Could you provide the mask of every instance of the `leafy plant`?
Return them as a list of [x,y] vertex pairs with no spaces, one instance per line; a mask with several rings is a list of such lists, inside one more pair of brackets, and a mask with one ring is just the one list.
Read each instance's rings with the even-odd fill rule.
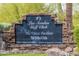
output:
[[77,25],[76,27],[75,25],[74,32],[74,38],[77,44],[78,49],[79,47],[79,25]]
[[0,31],[7,30],[9,30],[11,25],[12,24],[4,23],[0,23]]

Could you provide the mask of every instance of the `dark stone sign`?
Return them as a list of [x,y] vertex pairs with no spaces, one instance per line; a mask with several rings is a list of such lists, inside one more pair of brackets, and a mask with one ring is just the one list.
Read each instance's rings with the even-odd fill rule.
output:
[[50,15],[27,15],[26,18],[26,20],[24,20],[23,19],[22,24],[15,24],[15,36],[16,44],[47,44],[58,43],[62,43],[62,24],[61,23],[57,23],[57,22],[53,20],[55,19],[52,19]]

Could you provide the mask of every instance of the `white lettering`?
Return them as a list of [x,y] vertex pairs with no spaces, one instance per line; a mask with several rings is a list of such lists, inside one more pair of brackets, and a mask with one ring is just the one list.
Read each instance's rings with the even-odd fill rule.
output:
[[34,40],[47,40],[47,36],[31,36],[31,39]]

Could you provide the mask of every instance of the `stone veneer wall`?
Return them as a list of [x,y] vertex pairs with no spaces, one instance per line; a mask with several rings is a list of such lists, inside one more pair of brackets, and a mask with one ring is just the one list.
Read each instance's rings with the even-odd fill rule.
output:
[[[6,51],[8,49],[9,50],[15,48],[22,49],[20,50],[25,50],[29,49],[30,50],[35,49],[42,50],[46,50],[53,47],[57,47],[61,49],[65,49],[67,47],[74,47],[75,45],[74,41],[70,39],[69,41],[68,38],[72,36],[73,33],[72,33],[69,35],[68,36],[67,29],[67,23],[65,21],[61,24],[63,24],[62,29],[62,33],[63,31],[62,36],[63,40],[62,44],[57,44],[47,45],[43,45],[39,46],[41,45],[37,45],[25,44],[15,44],[15,34],[14,27],[13,25],[13,29],[9,31],[4,31],[3,34],[3,40],[4,40],[7,47],[6,46]],[[53,16],[52,18],[54,18]],[[25,17],[24,16],[24,18],[25,18]]]

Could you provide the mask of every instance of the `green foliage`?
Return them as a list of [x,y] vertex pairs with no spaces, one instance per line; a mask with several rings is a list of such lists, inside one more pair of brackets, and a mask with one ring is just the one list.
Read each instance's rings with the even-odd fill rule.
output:
[[79,24],[79,11],[74,11],[73,20],[73,25],[76,26]]
[[62,10],[61,3],[57,5],[59,6],[54,6],[57,4],[55,3],[51,3],[47,5],[44,3],[3,3],[1,4],[0,5],[0,12],[1,10],[0,15],[0,23],[5,23],[3,22],[9,23],[13,23],[18,22],[19,19],[24,15],[28,14],[32,14],[39,13],[37,14],[42,13],[47,13],[52,15],[55,13],[53,12],[57,10],[55,9],[57,8],[59,12],[57,13],[59,18],[62,19],[63,15],[62,17],[60,16],[65,14],[62,14]]
[[0,23],[0,31],[6,30],[10,30],[9,29],[11,25],[12,24],[4,23]]
[[57,5],[58,13],[58,17],[62,22],[65,18],[66,14],[67,13],[63,12],[61,3],[59,3]]
[[75,26],[74,31],[74,38],[77,44],[78,49],[79,47],[79,26]]
[[31,13],[42,13],[43,10],[44,12],[44,4],[43,3],[39,3],[33,4],[35,3],[31,3],[27,4],[29,3],[26,4],[22,3],[24,4],[20,3],[12,4],[14,3],[11,3],[7,4],[0,4],[0,12],[1,10],[0,15],[0,22],[3,23],[1,22],[12,23],[17,22],[21,16]]
[[73,21],[73,25],[74,29],[73,27],[74,35],[74,40],[76,41],[78,49],[77,47],[77,50],[79,50],[79,8],[76,7],[79,6],[79,4],[73,4],[73,17],[72,15]]

